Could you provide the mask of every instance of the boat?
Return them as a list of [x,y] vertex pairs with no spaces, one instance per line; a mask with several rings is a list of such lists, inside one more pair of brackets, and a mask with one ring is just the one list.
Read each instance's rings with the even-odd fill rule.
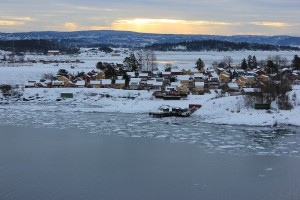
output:
[[155,118],[172,117],[190,117],[197,109],[201,107],[201,105],[197,104],[191,104],[190,103],[189,108],[162,108],[157,112],[149,112],[149,116]]

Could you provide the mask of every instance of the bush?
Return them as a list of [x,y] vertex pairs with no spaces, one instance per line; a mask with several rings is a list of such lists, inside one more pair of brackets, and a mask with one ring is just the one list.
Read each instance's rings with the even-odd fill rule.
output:
[[0,85],[0,89],[3,95],[3,96],[7,96],[11,94],[10,93],[13,88],[11,85]]

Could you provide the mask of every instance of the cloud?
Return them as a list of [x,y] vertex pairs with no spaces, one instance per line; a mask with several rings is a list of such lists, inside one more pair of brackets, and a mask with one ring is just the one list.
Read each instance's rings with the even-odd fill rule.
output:
[[259,26],[263,26],[278,27],[284,27],[293,26],[293,25],[288,23],[282,22],[253,22],[249,23],[251,24]]
[[112,23],[112,29],[117,30],[125,30],[141,32],[156,33],[168,33],[191,34],[212,34],[216,31],[221,32],[228,34],[225,30],[227,26],[239,26],[239,23],[234,23],[218,21],[193,20],[169,19],[148,19],[139,18],[135,19],[123,19],[117,20]]
[[23,25],[24,23],[25,22],[11,21],[7,21],[3,20],[1,21],[0,22],[0,26],[10,26]]
[[70,22],[68,22],[64,24],[64,29],[68,31],[75,31],[79,29],[77,28],[79,28],[77,24]]

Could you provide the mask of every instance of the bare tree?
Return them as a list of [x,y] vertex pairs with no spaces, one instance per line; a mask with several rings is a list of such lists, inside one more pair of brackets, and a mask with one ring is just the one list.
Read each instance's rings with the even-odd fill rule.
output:
[[224,63],[225,63],[227,68],[230,67],[231,67],[231,65],[233,62],[233,60],[231,56],[224,56],[223,60],[221,61]]

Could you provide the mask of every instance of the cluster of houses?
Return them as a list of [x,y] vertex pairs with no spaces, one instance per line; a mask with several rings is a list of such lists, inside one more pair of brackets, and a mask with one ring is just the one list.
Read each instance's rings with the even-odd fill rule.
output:
[[[200,71],[195,68],[187,70],[173,69],[169,71],[134,72],[126,72],[126,77],[124,80],[124,76],[118,76],[112,79],[105,79],[105,74],[101,71],[99,72],[93,71],[76,78],[71,75],[62,76],[57,76],[55,81],[46,80],[36,81],[29,81],[25,84],[25,88],[36,87],[73,87],[82,88],[86,87],[91,88],[110,88],[136,90],[149,90],[169,92],[176,92],[180,94],[203,94],[211,89],[221,89],[232,94],[244,92],[246,93],[255,92],[259,82],[265,82],[279,74],[267,74],[263,69],[256,69],[249,71],[238,68],[234,68],[225,70],[224,68],[210,69]],[[292,71],[288,69],[283,69],[280,73],[288,76],[288,77],[296,82],[300,80],[300,71]]]

